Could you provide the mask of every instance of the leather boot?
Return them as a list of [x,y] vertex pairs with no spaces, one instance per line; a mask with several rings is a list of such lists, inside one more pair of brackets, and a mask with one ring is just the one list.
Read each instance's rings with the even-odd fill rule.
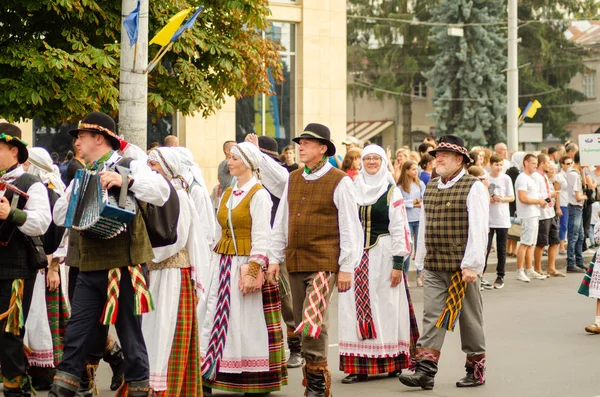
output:
[[432,390],[434,386],[434,378],[438,368],[436,362],[429,360],[417,360],[414,374],[410,375],[400,374],[398,378],[401,383],[410,387],[420,387],[425,390]]
[[330,387],[331,385],[331,373],[327,366],[327,361],[323,361],[315,362],[307,361],[305,367],[303,367],[304,371],[304,384],[306,388],[306,397],[331,397]]
[[24,378],[20,376],[10,380],[4,378],[4,397],[29,397],[31,396],[30,392],[31,388],[28,382]]
[[57,372],[54,378],[52,387],[48,395],[50,397],[74,397],[75,395],[81,380],[80,378],[71,374],[65,372],[57,371]]
[[103,356],[103,360],[110,365],[113,373],[111,380],[110,389],[112,391],[116,391],[123,384],[124,380],[124,356],[120,345],[109,335],[107,339],[107,347],[105,352]]
[[299,368],[305,365],[305,361],[301,354],[302,344],[301,339],[292,331],[291,334],[288,328],[288,336],[287,340],[290,351],[290,355],[287,362],[287,368]]
[[86,368],[83,373],[78,388],[76,392],[75,397],[91,397],[98,394],[96,386],[96,374],[98,366],[98,363],[91,363],[86,363]]
[[149,397],[154,396],[153,390],[151,389],[149,384],[149,380],[140,381],[130,382],[126,384],[127,390],[127,396],[132,397]]
[[479,355],[467,356],[467,360],[465,365],[466,371],[466,376],[457,381],[456,384],[457,387],[476,387],[485,384],[485,354]]

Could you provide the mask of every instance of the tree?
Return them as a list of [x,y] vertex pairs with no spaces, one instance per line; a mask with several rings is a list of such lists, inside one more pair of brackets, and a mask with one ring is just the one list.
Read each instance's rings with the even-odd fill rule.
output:
[[[397,109],[401,108],[402,120],[402,140],[398,144],[411,145],[413,87],[416,79],[421,78],[420,72],[430,64],[431,49],[428,38],[428,27],[393,21],[393,19],[413,20],[417,17],[427,19],[429,14],[429,8],[438,0],[391,0],[387,1],[367,0],[349,0],[348,5],[348,14],[361,18],[348,18],[348,70],[355,79],[348,89],[352,95],[362,95],[368,92],[381,100],[393,98]],[[389,20],[373,19],[366,19],[363,17],[389,18]]]
[[544,133],[562,139],[569,139],[570,133],[564,128],[568,123],[576,121],[578,117],[571,107],[574,103],[585,99],[582,93],[569,87],[570,82],[575,75],[584,71],[584,59],[588,51],[567,40],[564,34],[568,26],[567,22],[555,22],[571,15],[581,18],[592,17],[598,13],[598,5],[588,0],[563,0],[550,4],[543,0],[538,0],[531,2],[521,3],[519,7],[519,20],[539,20],[543,18],[556,21],[551,23],[527,23],[519,28],[519,35],[522,39],[519,48],[519,65],[523,65],[519,72],[519,90],[524,96],[519,99],[521,110],[531,100],[538,99],[543,107],[537,113],[533,121],[543,123]]
[[431,21],[446,24],[487,24],[464,26],[464,37],[449,36],[447,26],[436,26],[432,28],[432,39],[438,48],[433,69],[424,74],[430,86],[434,88],[433,104],[435,108],[433,116],[437,122],[436,135],[453,134],[459,135],[472,145],[493,144],[506,139],[504,128],[506,109],[506,85],[504,71],[507,63],[506,52],[506,39],[499,23],[506,10],[506,3],[496,0],[441,0],[438,6],[433,9]]
[[[11,120],[40,118],[44,124],[53,125],[78,119],[96,109],[116,116],[118,109],[119,62],[121,21],[121,2],[112,0],[4,0],[0,20],[0,116]],[[239,96],[271,92],[267,69],[278,79],[282,78],[277,45],[262,38],[260,31],[265,28],[269,12],[267,0],[202,0],[205,9],[198,19],[193,29],[189,30],[177,41],[158,67],[149,76],[148,110],[159,116],[179,111],[186,115],[199,111],[206,116],[218,109],[227,96]],[[151,0],[149,30],[151,37],[179,10],[201,4],[195,0]],[[158,52],[158,46],[151,46],[149,53],[150,59]]]

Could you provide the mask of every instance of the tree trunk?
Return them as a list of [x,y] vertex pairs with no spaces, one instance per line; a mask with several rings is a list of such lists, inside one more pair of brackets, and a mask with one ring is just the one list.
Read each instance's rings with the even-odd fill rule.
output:
[[[141,0],[137,44],[132,47],[129,44],[129,37],[122,26],[121,41],[120,74],[119,111],[119,128],[118,133],[130,142],[145,150],[147,146],[147,74],[143,72],[148,62],[148,14],[149,0]],[[137,5],[137,0],[122,0],[122,12],[123,18],[134,10]]]
[[400,101],[402,106],[402,137],[403,145],[405,145],[412,149],[412,98],[409,96],[402,96]]

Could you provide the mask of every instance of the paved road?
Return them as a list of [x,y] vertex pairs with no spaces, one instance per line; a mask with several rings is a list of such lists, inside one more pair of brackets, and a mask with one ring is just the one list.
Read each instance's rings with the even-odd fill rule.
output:
[[[427,391],[407,388],[394,379],[383,378],[353,385],[342,385],[340,382],[344,375],[337,370],[337,321],[332,321],[330,357],[330,364],[333,371],[332,383],[335,396],[367,396],[376,392],[377,397],[398,396],[475,396],[479,397],[496,396],[590,397],[600,395],[600,380],[597,375],[598,361],[600,354],[600,335],[587,335],[582,328],[594,320],[595,302],[576,293],[581,278],[578,274],[562,279],[551,279],[524,284],[515,280],[512,270],[506,280],[506,287],[502,290],[484,291],[488,354],[487,385],[469,390],[455,388],[454,382],[463,375],[464,356],[461,351],[459,333],[448,333],[442,355],[435,390]],[[272,396],[300,397],[302,393],[300,369],[290,370],[290,385]],[[108,390],[109,368],[105,364],[100,368],[99,384],[102,397],[113,396]],[[417,317],[421,317],[423,296],[421,288],[411,288]],[[332,311],[332,319],[337,319],[337,310]],[[216,391],[215,395],[235,395]],[[334,296],[332,308],[336,307],[337,296]]]

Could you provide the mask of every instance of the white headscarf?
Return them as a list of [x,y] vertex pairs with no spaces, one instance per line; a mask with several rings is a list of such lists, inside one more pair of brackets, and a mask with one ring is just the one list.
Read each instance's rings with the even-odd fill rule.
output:
[[[368,145],[363,150],[362,155],[363,165],[357,178],[354,183],[357,200],[357,204],[363,206],[374,204],[388,189],[390,184],[394,184],[393,179],[388,169],[388,160],[385,152],[383,148],[377,145]],[[381,166],[377,173],[371,175],[366,172],[364,164],[364,158],[370,155],[376,155],[382,158]]]
[[523,161],[525,154],[524,152],[519,151],[514,153],[513,154],[511,158],[511,167],[515,167],[519,170],[523,170]]
[[183,177],[182,172],[185,167],[177,151],[170,147],[161,147],[153,150],[149,153],[148,158],[149,160],[158,162],[166,175],[170,178],[175,187],[181,187],[187,190],[187,183]]
[[59,195],[63,195],[66,187],[62,180],[61,181],[60,173],[57,167],[53,167],[53,162],[48,152],[43,147],[34,147],[28,149],[29,155],[28,161],[31,162],[27,173],[39,177],[45,185],[52,184],[55,190]]
[[190,186],[194,181],[203,187],[207,187],[201,171],[200,167],[195,163],[193,155],[187,148],[178,146],[179,147],[171,147],[178,155],[183,165],[183,169],[181,170],[181,174]]
[[247,142],[242,142],[231,148],[231,154],[233,154],[240,157],[246,166],[247,167],[257,174],[258,178],[260,179],[259,165],[262,158],[261,152],[258,147],[251,143]]

